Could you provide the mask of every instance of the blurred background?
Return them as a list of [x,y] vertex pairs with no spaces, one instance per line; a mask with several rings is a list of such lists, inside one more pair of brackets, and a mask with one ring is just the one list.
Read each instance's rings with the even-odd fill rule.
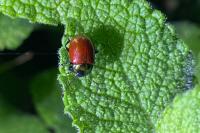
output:
[[[68,116],[63,114],[63,107],[61,95],[61,90],[56,80],[58,61],[57,51],[61,45],[61,40],[64,29],[64,27],[60,25],[56,27],[36,24],[30,24],[26,21],[22,20],[13,20],[2,15],[0,17],[0,26],[1,30],[0,35],[0,133],[75,133],[76,129],[72,127],[71,120]],[[200,48],[200,0],[151,0],[150,2],[153,8],[161,10],[167,16],[167,22],[173,24],[179,37],[183,39],[193,51],[195,60],[198,60]]]

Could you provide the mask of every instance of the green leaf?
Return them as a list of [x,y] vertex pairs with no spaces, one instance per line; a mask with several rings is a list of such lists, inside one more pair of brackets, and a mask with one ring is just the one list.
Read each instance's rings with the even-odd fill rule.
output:
[[[74,124],[79,126],[81,132],[144,132],[154,132],[156,123],[160,115],[165,108],[172,100],[176,94],[193,87],[193,59],[187,46],[181,40],[177,39],[176,35],[172,27],[165,23],[165,19],[161,13],[156,10],[152,10],[146,2],[134,0],[133,2],[124,1],[122,2],[116,1],[93,3],[84,2],[68,8],[63,8],[74,12],[75,15],[70,16],[72,22],[67,24],[65,34],[63,40],[63,45],[59,52],[60,54],[60,71],[59,80],[63,87],[64,93],[65,112],[70,112],[74,120]],[[81,78],[77,78],[68,72],[68,65],[64,65],[69,63],[66,48],[66,40],[70,37],[78,34],[85,35],[91,39],[99,53],[96,54],[94,67],[92,71],[88,76]],[[80,7],[77,9],[74,7]]]
[[71,120],[64,115],[63,111],[64,107],[62,103],[61,94],[59,87],[57,83],[57,77],[56,79],[57,71],[54,69],[50,70],[49,70],[40,74],[35,77],[31,84],[31,88],[33,97],[34,103],[39,114],[42,118],[46,124],[46,125],[52,129],[57,133],[75,133],[75,129],[70,126],[71,124]]
[[36,117],[32,115],[26,114],[19,111],[14,108],[6,103],[5,104],[0,96],[0,131],[2,133],[48,133],[48,131],[42,122]]
[[26,18],[33,22],[38,22],[48,24],[54,24],[54,25],[59,23],[60,17],[58,9],[58,6],[62,6],[59,4],[65,3],[65,1],[57,0],[56,1],[52,0],[36,0],[38,1],[32,0],[0,0],[0,11],[3,13],[13,17],[17,17]]
[[6,49],[13,50],[20,46],[22,43],[29,35],[33,29],[33,25],[28,23],[27,21],[19,19],[15,20],[9,18],[5,16],[0,14],[0,30],[1,28],[0,37],[0,51]]
[[179,34],[179,35],[187,44],[191,49],[194,52],[195,56],[198,56],[198,54],[200,51],[199,42],[200,44],[200,27],[190,22],[186,22],[186,21],[184,22],[177,22],[172,24],[174,24],[178,34]]
[[[181,40],[177,39],[176,35],[172,27],[165,23],[165,18],[158,10],[152,10],[149,4],[144,0],[106,0],[102,1],[94,0],[93,1],[87,0],[56,0],[39,0],[35,1],[17,0],[0,0],[0,11],[11,16],[27,18],[31,21],[49,24],[57,24],[61,23],[65,25],[65,33],[63,37],[61,50],[59,50],[60,62],[59,70],[60,70],[59,80],[63,87],[64,95],[65,112],[67,112],[72,116],[74,124],[78,126],[80,132],[148,132],[154,132],[156,123],[160,115],[165,108],[172,100],[176,94],[185,90],[193,87],[192,83],[193,65],[193,58],[187,46]],[[84,35],[90,38],[99,52],[95,58],[95,64],[91,74],[82,78],[78,78],[68,72],[68,55],[66,49],[66,43],[69,38],[76,35]]]
[[199,133],[200,129],[200,124],[199,126],[200,120],[200,88],[198,85],[196,88],[184,94],[179,95],[174,99],[173,104],[167,107],[157,125],[157,133]]

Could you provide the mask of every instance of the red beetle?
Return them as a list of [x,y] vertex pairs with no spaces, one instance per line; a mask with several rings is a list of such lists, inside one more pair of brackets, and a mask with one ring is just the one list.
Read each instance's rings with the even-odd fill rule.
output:
[[76,76],[78,77],[82,77],[86,75],[91,72],[91,71],[93,67],[95,55],[95,50],[91,41],[87,38],[83,36],[77,36],[69,41],[69,45],[67,51],[68,49],[69,58],[70,62],[69,71],[75,73]]

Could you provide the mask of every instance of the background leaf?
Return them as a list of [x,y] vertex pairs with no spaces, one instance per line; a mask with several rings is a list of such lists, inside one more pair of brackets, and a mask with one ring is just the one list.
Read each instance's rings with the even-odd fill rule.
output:
[[16,1],[10,0],[0,0],[0,11],[12,17],[17,17],[26,18],[33,22],[38,22],[48,24],[54,24],[54,25],[59,23],[59,17],[60,17],[57,9],[59,5],[60,5],[62,1],[60,0],[56,1],[52,0],[46,0],[32,1],[28,1],[22,0],[24,1],[18,0],[14,0]]
[[75,128],[72,128],[71,123],[71,119],[70,121],[69,117],[65,116],[63,111],[64,107],[62,103],[61,94],[61,92],[57,83],[57,79],[56,76],[58,71],[57,71],[54,69],[52,69],[44,72],[35,77],[31,84],[31,89],[35,106],[36,106],[37,111],[42,118],[43,120],[49,128],[53,129],[56,133],[75,133]]
[[15,49],[21,45],[24,40],[28,37],[33,29],[33,25],[24,20],[18,19],[13,20],[13,19],[7,17],[1,14],[0,15],[0,30],[1,28],[0,37],[0,51],[7,49],[11,50]]
[[25,114],[17,110],[13,107],[8,105],[8,103],[4,103],[0,95],[0,108],[1,106],[0,113],[0,132],[5,133],[48,133],[48,131],[45,127],[43,123],[36,117],[32,115],[28,114]]
[[193,90],[187,92],[187,93],[179,95],[175,98],[172,105],[168,106],[162,116],[157,125],[157,132],[160,133],[184,133],[198,133],[200,130],[200,124],[199,126],[200,118],[200,87],[198,86]]

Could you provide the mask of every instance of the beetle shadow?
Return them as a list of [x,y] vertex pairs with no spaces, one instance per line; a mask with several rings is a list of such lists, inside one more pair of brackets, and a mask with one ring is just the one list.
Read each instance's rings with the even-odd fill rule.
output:
[[123,47],[124,43],[123,42],[123,37],[117,29],[112,26],[108,25],[102,25],[95,29],[90,33],[90,36],[95,47],[98,55],[99,56],[105,60],[106,60],[107,63],[111,63],[115,61],[120,57]]
[[[65,32],[64,35],[70,37],[72,37],[78,35],[85,35],[90,38],[95,47],[95,48],[97,52],[97,56],[101,57],[103,59],[108,63],[111,63],[119,59],[120,56],[124,45],[124,41],[123,43],[124,38],[122,34],[119,33],[121,32],[117,30],[116,27],[109,25],[100,24],[98,27],[93,28],[89,31],[86,34],[84,31],[84,26],[82,25],[76,20],[72,18],[67,18],[69,19],[66,28],[67,28],[71,29],[66,31],[74,31],[72,32]],[[62,40],[63,44],[64,44],[68,41],[66,40]]]

